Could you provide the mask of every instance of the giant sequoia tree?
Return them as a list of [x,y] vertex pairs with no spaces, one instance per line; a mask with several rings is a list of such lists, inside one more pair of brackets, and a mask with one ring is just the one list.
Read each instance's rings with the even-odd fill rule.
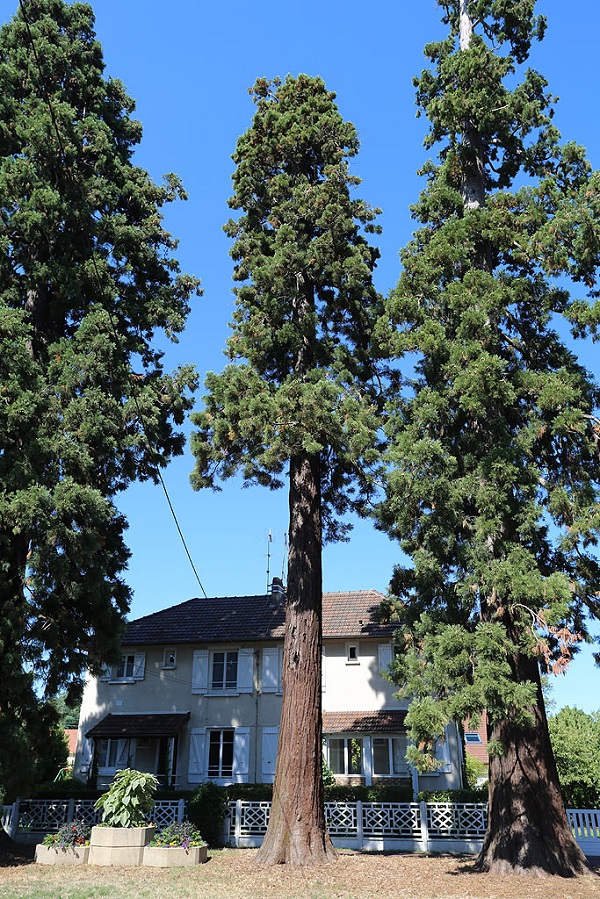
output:
[[159,187],[131,159],[142,132],[131,114],[135,106],[118,81],[103,77],[102,51],[94,33],[91,7],[61,0],[25,0],[15,18],[0,30],[0,617],[0,726],[3,745],[23,746],[35,728],[26,728],[28,717],[41,721],[33,679],[51,694],[78,683],[86,666],[93,670],[118,650],[121,624],[129,606],[129,591],[122,577],[129,555],[123,539],[126,522],[114,505],[114,497],[134,479],[153,478],[172,455],[182,452],[183,437],[174,426],[182,422],[194,377],[190,369],[167,375],[152,340],[158,330],[171,335],[182,329],[196,280],[180,273],[172,252],[175,242],[161,225],[161,207],[182,193],[175,176]]
[[[430,747],[450,718],[459,721],[487,710],[491,751],[489,828],[478,863],[482,870],[544,871],[569,875],[583,871],[585,863],[567,824],[550,744],[539,671],[563,671],[578,641],[586,636],[586,620],[599,615],[600,573],[595,550],[600,522],[598,492],[600,428],[597,387],[558,334],[559,319],[571,321],[578,337],[595,328],[599,312],[585,300],[585,288],[594,286],[599,260],[600,181],[577,144],[562,145],[552,121],[552,101],[543,76],[522,68],[534,39],[543,37],[545,22],[534,15],[534,0],[440,0],[449,37],[425,48],[432,65],[417,79],[418,103],[431,122],[426,145],[439,147],[438,159],[424,165],[425,188],[412,211],[420,226],[403,254],[403,273],[389,303],[389,352],[415,363],[415,374],[389,408],[390,463],[387,500],[380,509],[380,524],[399,538],[413,565],[396,570],[393,581],[405,652],[397,658],[395,675],[406,695],[415,697],[409,719],[418,750]],[[571,278],[572,297],[559,277]],[[414,763],[427,764],[415,750]]]
[[199,429],[191,438],[197,462],[192,481],[196,488],[212,485],[239,472],[246,482],[278,488],[289,475],[289,545],[286,624],[283,663],[283,701],[273,802],[269,828],[259,854],[261,863],[320,863],[335,856],[324,824],[321,733],[321,662],[322,538],[337,538],[345,532],[339,516],[349,509],[363,509],[372,489],[370,472],[377,457],[371,333],[380,306],[370,278],[378,253],[367,244],[362,232],[373,229],[374,211],[350,193],[359,180],[349,174],[347,160],[359,149],[355,128],[341,118],[332,95],[320,79],[301,75],[283,82],[259,80],[252,91],[257,108],[251,128],[239,139],[235,155],[234,193],[229,205],[241,214],[225,226],[234,243],[231,253],[235,261],[236,305],[228,353],[233,362],[220,374],[208,375],[205,409],[193,417]]

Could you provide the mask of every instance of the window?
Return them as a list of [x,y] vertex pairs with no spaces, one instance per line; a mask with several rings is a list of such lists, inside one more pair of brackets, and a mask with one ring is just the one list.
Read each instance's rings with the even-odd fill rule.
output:
[[116,679],[133,678],[135,658],[133,654],[129,655],[124,655],[120,664],[116,667],[115,676]]
[[246,693],[252,693],[254,689],[254,677],[255,653],[252,648],[243,647],[238,650],[219,649],[213,650],[204,649],[194,650],[193,655],[192,680],[192,693],[199,694]]
[[166,649],[164,653],[162,669],[172,669],[176,668],[176,651],[173,649]]
[[101,739],[96,741],[95,748],[95,754],[98,768],[100,772],[106,769],[112,770],[128,768],[134,756],[134,741],[127,739]]
[[351,644],[347,643],[346,646],[346,664],[359,664],[359,648],[357,644]]
[[231,777],[233,773],[234,743],[234,729],[225,729],[223,730],[210,730],[209,735],[208,762],[208,778],[224,778]]
[[363,770],[363,741],[359,738],[338,738],[330,737],[327,744],[328,752],[328,764],[334,774],[343,775],[361,775]]
[[238,651],[222,652],[213,652],[212,665],[211,690],[234,690],[237,688],[238,670]]
[[[110,670],[110,680],[117,681],[127,682],[144,679],[145,671],[145,653],[132,653],[123,655],[120,663]],[[105,679],[105,674],[102,678]]]
[[407,774],[407,763],[405,758],[406,750],[406,742],[405,738],[393,737],[372,737],[373,763],[373,774],[377,776],[390,776]]
[[466,743],[471,744],[482,744],[482,739],[479,733],[475,732],[465,732],[464,737]]

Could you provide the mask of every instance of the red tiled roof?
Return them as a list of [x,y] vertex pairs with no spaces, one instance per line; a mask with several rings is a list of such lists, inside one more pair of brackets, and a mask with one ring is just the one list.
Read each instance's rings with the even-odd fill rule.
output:
[[86,733],[86,737],[97,738],[142,737],[152,737],[173,736],[190,719],[190,712],[182,713],[128,714],[108,714]]
[[324,712],[322,717],[324,734],[358,732],[364,733],[377,732],[397,732],[404,729],[404,722],[407,712],[406,710],[382,710],[375,712]]
[[[123,645],[202,643],[266,640],[283,640],[285,613],[285,597],[275,594],[253,596],[193,599],[133,621],[127,625]],[[390,637],[394,632],[396,625],[380,623],[377,618],[379,606],[385,596],[375,590],[328,593],[323,594],[323,638]]]

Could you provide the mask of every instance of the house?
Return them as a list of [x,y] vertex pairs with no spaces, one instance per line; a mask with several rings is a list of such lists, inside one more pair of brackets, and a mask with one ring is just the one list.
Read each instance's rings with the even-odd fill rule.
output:
[[[74,775],[106,786],[117,769],[129,766],[155,773],[165,785],[189,790],[207,779],[223,785],[235,782],[272,782],[274,778],[282,693],[281,672],[286,596],[277,584],[270,594],[253,596],[193,599],[130,622],[125,629],[122,660],[98,678],[88,678],[81,707]],[[384,596],[374,590],[323,594],[323,667],[322,688],[324,755],[339,782],[370,785],[376,782],[416,782],[406,763],[406,705],[394,699],[394,687],[383,676],[393,657],[394,626],[378,621],[378,609]],[[461,785],[460,745],[457,731],[451,727],[438,751],[443,764],[437,773],[419,778],[418,788],[455,788]]]

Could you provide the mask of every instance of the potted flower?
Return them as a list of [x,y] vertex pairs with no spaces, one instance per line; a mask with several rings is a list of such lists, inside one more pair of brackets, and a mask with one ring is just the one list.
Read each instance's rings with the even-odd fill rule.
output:
[[91,828],[82,821],[76,822],[72,821],[63,824],[56,833],[47,834],[42,843],[36,846],[35,861],[40,864],[86,864],[88,860]]
[[154,806],[154,796],[158,782],[154,775],[127,768],[117,771],[109,790],[98,799],[95,805],[95,810],[102,810],[102,823],[92,828],[90,843],[89,863],[99,865],[136,865],[142,863],[144,846],[153,838],[156,828],[148,823],[148,817]]
[[154,836],[144,850],[143,863],[148,866],[161,867],[196,865],[207,861],[207,847],[201,835],[189,821],[173,823],[158,834]]

